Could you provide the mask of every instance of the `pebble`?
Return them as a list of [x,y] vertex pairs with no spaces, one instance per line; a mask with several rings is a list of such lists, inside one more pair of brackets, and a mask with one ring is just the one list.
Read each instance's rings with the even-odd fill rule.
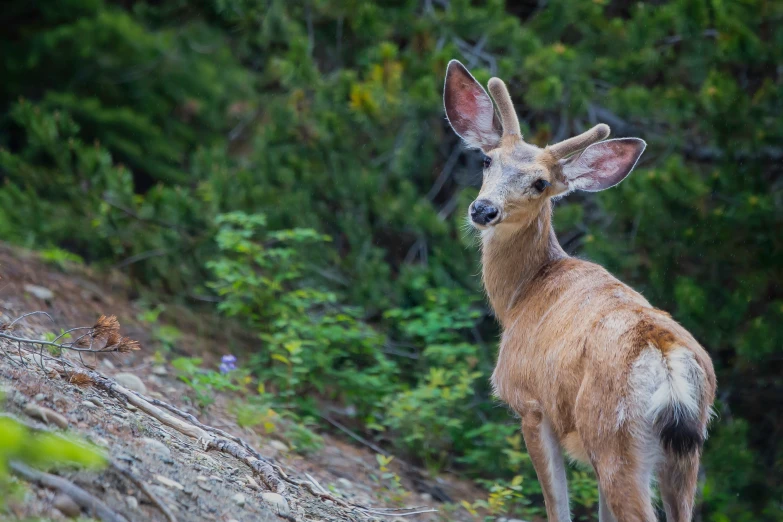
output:
[[152,372],[154,375],[161,376],[165,376],[169,374],[164,366],[156,366],[152,368]]
[[246,474],[245,479],[249,486],[258,489],[259,487],[258,483],[250,476]]
[[90,409],[94,409],[98,408],[98,406],[92,402],[87,400],[81,402],[82,405]]
[[212,491],[212,487],[208,484],[203,481],[198,481],[197,484],[200,488],[208,492],[211,491]]
[[110,445],[107,439],[95,434],[88,435],[88,439],[95,444],[99,446],[104,448],[108,448]]
[[53,292],[47,288],[40,286],[29,284],[25,284],[24,287],[25,291],[33,295],[37,298],[43,300],[51,300],[54,296]]
[[146,447],[150,450],[155,453],[159,455],[170,456],[171,452],[169,448],[163,443],[155,439],[144,437],[137,440]]
[[101,360],[101,365],[108,369],[115,369],[115,367],[113,363],[108,359],[107,360],[106,358]]
[[101,399],[97,397],[88,397],[87,400],[99,407],[105,407],[105,405]]
[[54,424],[63,429],[67,428],[69,423],[66,417],[48,408],[43,407],[33,403],[29,403],[25,406],[24,410],[27,415],[40,420],[48,424]]
[[127,410],[132,412],[137,411],[138,411],[138,408],[135,406],[129,403],[128,402],[125,406]]
[[178,482],[161,475],[155,475],[156,480],[161,483],[169,487],[175,488],[181,491],[184,490],[184,486]]
[[261,495],[263,501],[272,508],[272,510],[278,514],[285,516],[290,516],[290,509],[288,503],[284,497],[279,494],[271,492],[266,492]]
[[138,505],[139,505],[138,501],[135,497],[131,496],[126,496],[125,499],[126,503],[131,510],[134,510],[138,509]]
[[234,494],[231,498],[239,507],[243,507],[246,503],[246,499],[245,495],[241,493]]
[[42,393],[39,393],[34,396],[34,400],[37,402],[40,402],[46,399],[46,395]]
[[139,377],[134,374],[126,372],[122,372],[115,375],[114,378],[115,381],[122,386],[130,390],[135,391],[139,393],[146,393],[146,387]]
[[278,451],[284,452],[288,452],[289,451],[289,447],[284,443],[280,441],[276,440],[271,440],[268,445]]
[[75,518],[81,515],[81,508],[70,496],[63,494],[58,494],[54,499],[52,505],[66,516],[68,517]]
[[343,478],[338,478],[337,481],[342,487],[347,489],[351,489],[353,488],[353,484],[350,480]]
[[420,496],[421,499],[426,502],[432,501],[432,495],[428,493],[422,493]]

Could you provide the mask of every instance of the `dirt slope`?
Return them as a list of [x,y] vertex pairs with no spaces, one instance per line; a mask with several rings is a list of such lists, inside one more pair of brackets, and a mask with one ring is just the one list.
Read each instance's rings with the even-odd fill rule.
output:
[[[123,334],[141,342],[142,350],[128,354],[70,356],[70,360],[130,386],[128,374],[139,378],[146,397],[161,400],[198,417],[200,421],[244,439],[263,456],[271,458],[297,480],[305,480],[330,493],[339,503],[317,496],[301,487],[289,486],[283,495],[291,512],[288,521],[387,520],[389,516],[340,506],[339,501],[381,508],[399,508],[399,498],[392,503],[388,489],[380,480],[374,451],[325,434],[324,448],[305,458],[289,451],[284,441],[266,437],[239,427],[226,409],[230,397],[222,396],[204,412],[195,411],[188,398],[192,390],[174,377],[172,369],[153,364],[149,326],[136,319],[142,310],[127,297],[135,291],[121,275],[96,273],[80,266],[56,266],[42,262],[37,255],[0,244],[0,324],[7,323],[27,312],[42,310],[52,316],[34,315],[21,320],[13,329],[14,336],[39,339],[62,328],[92,325],[101,314],[118,316]],[[79,387],[40,368],[34,361],[14,356],[15,344],[0,338],[0,385],[6,394],[5,410],[32,425],[53,428],[27,415],[36,404],[64,415],[72,431],[107,449],[115,463],[128,468],[180,521],[261,521],[286,519],[273,502],[262,497],[269,488],[239,459],[218,451],[205,451],[200,442],[164,424],[121,398],[95,386]],[[200,356],[213,363],[227,345],[235,353],[252,346],[252,336],[209,315],[198,315],[183,309],[169,308],[168,319],[184,333],[175,346],[179,355]],[[141,489],[113,468],[98,473],[68,472],[61,475],[103,501],[119,515],[131,521],[166,520],[162,512]],[[472,501],[483,495],[475,486],[452,477],[430,477],[398,466],[394,469],[403,477],[404,505],[432,506],[441,512],[415,515],[404,520],[471,520],[463,509],[446,509],[433,497]],[[65,516],[53,506],[57,493],[32,484],[25,499],[10,506],[18,519],[35,516],[57,519]]]

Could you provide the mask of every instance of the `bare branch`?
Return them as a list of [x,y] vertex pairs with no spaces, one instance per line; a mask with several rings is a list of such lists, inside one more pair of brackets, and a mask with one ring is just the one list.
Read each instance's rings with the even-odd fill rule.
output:
[[45,487],[57,490],[73,499],[80,507],[104,522],[127,522],[127,519],[111,510],[106,504],[86,491],[64,478],[36,470],[22,463],[16,461],[12,461],[9,467],[14,474],[28,481],[37,483]]

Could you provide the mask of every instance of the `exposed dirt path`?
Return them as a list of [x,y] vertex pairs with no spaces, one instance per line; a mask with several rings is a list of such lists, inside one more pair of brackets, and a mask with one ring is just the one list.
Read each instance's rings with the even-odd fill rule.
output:
[[[0,357],[0,383],[6,395],[5,410],[30,424],[52,429],[27,414],[36,404],[65,416],[69,430],[106,449],[115,463],[130,470],[138,484],[113,467],[100,472],[68,472],[61,475],[98,498],[127,521],[168,520],[143,490],[147,489],[180,521],[262,521],[287,519],[268,492],[268,488],[243,461],[219,451],[205,451],[201,442],[165,425],[136,407],[96,386],[78,387],[65,379],[48,375],[35,364],[20,365],[10,357]],[[171,368],[155,364],[150,348],[127,354],[85,355],[82,361],[99,373],[127,385],[130,374],[137,377],[146,397],[165,401],[211,425],[243,439],[294,477],[320,486],[339,502],[319,498],[304,488],[289,485],[284,494],[290,512],[289,521],[341,521],[385,520],[391,517],[344,508],[338,502],[383,508],[398,508],[399,504],[435,507],[440,513],[415,515],[404,520],[472,520],[463,509],[446,509],[432,497],[472,501],[483,495],[473,484],[450,477],[428,477],[396,467],[403,480],[402,501],[381,481],[374,452],[325,434],[324,448],[305,457],[292,453],[285,442],[239,427],[227,409],[231,396],[221,396],[204,412],[197,411],[189,397],[193,390],[174,377]],[[122,325],[122,334],[140,341],[143,347],[155,346],[147,325],[138,319],[142,310],[127,297],[133,290],[123,276],[97,273],[80,266],[61,267],[42,262],[37,255],[0,244],[0,325],[33,310],[46,311],[55,322],[43,315],[28,316],[13,329],[15,336],[40,339],[63,328],[92,325],[101,314],[116,315]],[[221,352],[238,352],[254,343],[250,335],[209,315],[197,315],[185,309],[169,308],[166,318],[183,333],[176,345],[177,355],[202,356],[208,364],[217,362]],[[11,505],[15,517],[46,517],[56,519],[64,515],[53,506],[56,493],[33,485],[26,499]],[[0,348],[11,354],[14,344],[0,338]]]

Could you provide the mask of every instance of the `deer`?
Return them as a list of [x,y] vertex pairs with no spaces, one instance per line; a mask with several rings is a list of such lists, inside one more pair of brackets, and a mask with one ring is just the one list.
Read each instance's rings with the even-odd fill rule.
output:
[[444,107],[448,123],[468,148],[483,151],[483,181],[477,198],[469,205],[468,218],[480,237],[482,283],[501,330],[497,362],[491,378],[493,393],[518,415],[525,444],[542,489],[548,521],[571,521],[564,456],[592,468],[597,478],[599,522],[655,522],[651,483],[656,479],[667,522],[691,521],[697,487],[700,460],[716,390],[716,379],[710,356],[689,332],[664,311],[654,308],[644,297],[598,265],[566,254],[552,228],[553,201],[577,190],[595,193],[616,186],[631,173],[647,145],[641,138],[608,138],[611,128],[601,123],[581,134],[543,148],[524,141],[515,109],[505,82],[493,76],[486,85],[493,98],[460,62],[453,59],[447,66],[444,90]]

